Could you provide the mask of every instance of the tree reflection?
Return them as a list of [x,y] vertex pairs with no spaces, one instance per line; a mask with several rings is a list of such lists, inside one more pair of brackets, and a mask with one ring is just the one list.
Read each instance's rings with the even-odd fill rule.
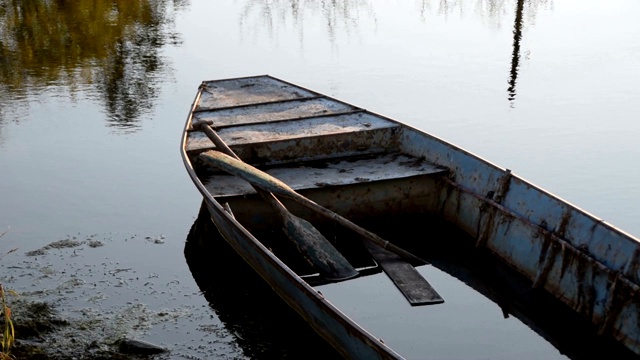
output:
[[324,22],[330,44],[335,45],[337,34],[343,32],[348,35],[357,31],[363,16],[371,17],[375,20],[375,15],[369,0],[249,0],[245,0],[240,18],[241,25],[248,23],[257,23],[266,28],[270,36],[274,36],[278,26],[287,27],[289,20],[297,31],[301,45],[303,44],[305,22],[311,19],[321,18]]
[[424,21],[428,12],[434,12],[440,16],[449,16],[454,14],[465,15],[469,13],[480,18],[489,26],[499,28],[503,26],[503,19],[511,19],[519,6],[526,10],[526,24],[534,24],[538,10],[552,5],[552,0],[526,0],[521,4],[516,0],[417,0],[417,7]]
[[[273,37],[278,33],[287,33],[278,27],[287,27],[290,23],[296,29],[302,46],[304,35],[304,25],[310,19],[320,18],[324,20],[328,37],[331,44],[335,46],[336,34],[356,32],[362,24],[362,14],[367,14],[376,22],[374,11],[370,0],[245,0],[239,23],[257,24],[254,31],[259,32],[266,29],[268,34]],[[518,77],[521,65],[521,42],[526,29],[534,24],[540,9],[553,7],[553,0],[416,0],[417,9],[421,19],[425,22],[429,13],[434,13],[438,16],[446,17],[456,14],[463,16],[470,14],[482,20],[487,26],[499,29],[505,26],[512,26],[513,32],[512,45],[512,53],[507,81],[507,99],[513,108],[517,95]]]
[[[460,0],[437,0],[437,12],[440,15],[448,16],[455,12],[459,12],[463,16],[466,8],[473,4],[474,10],[473,12],[491,26],[498,28],[502,27],[502,20],[506,18],[511,18],[510,14],[514,14],[513,30],[512,53],[508,79],[507,98],[512,108],[514,106],[517,95],[517,82],[521,61],[521,42],[525,28],[534,24],[537,16],[538,10],[542,8],[553,7],[553,0],[477,0],[474,2],[468,2]],[[420,0],[418,7],[423,20],[426,20],[426,13],[433,10],[436,6],[429,0]]]
[[517,3],[515,21],[513,33],[513,47],[511,67],[508,84],[509,84],[507,91],[508,95],[508,99],[513,107],[516,96],[516,87],[519,67],[520,59],[520,43],[522,38],[523,12],[524,0],[518,0]]
[[[508,99],[512,107],[514,107],[517,93],[516,89],[517,81],[520,65],[522,32],[525,25],[534,25],[538,9],[549,6],[552,8],[553,4],[551,0],[528,0],[518,0],[516,4],[514,25],[513,32],[513,46],[511,66],[507,89]],[[527,17],[526,22],[524,18],[525,14]]]
[[104,105],[112,126],[134,129],[141,114],[151,109],[157,94],[157,84],[153,82],[169,70],[165,59],[159,54],[163,45],[179,43],[179,36],[172,30],[174,12],[187,4],[186,0],[104,0],[82,1],[50,0],[0,0],[0,100],[6,104],[9,99],[18,99],[39,94],[56,89],[66,91],[73,98],[80,89],[97,97]]

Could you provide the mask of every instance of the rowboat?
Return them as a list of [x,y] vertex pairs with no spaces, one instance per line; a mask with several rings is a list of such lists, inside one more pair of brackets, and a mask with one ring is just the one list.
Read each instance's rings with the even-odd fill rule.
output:
[[[580,346],[588,354],[610,343],[618,357],[640,355],[640,321],[638,289],[640,249],[639,240],[512,173],[439,138],[402,123],[280,79],[265,75],[202,82],[192,105],[182,136],[181,151],[188,174],[203,197],[203,210],[219,234],[283,301],[343,357],[357,359],[402,359],[403,354],[353,320],[320,291],[327,284],[348,284],[373,274],[385,273],[412,307],[437,306],[446,301],[417,268],[424,267],[434,246],[448,246],[454,230],[466,235],[462,243],[511,272],[531,291],[508,306],[510,313],[532,323],[531,327],[545,337],[564,324],[535,325],[532,314],[518,305],[527,302],[539,312],[551,311],[551,307],[583,324],[571,330],[583,337]],[[433,236],[413,236],[417,225],[428,228]],[[490,298],[494,291],[476,283],[475,288]],[[514,284],[506,289],[519,296]],[[206,235],[197,240],[206,244]]]

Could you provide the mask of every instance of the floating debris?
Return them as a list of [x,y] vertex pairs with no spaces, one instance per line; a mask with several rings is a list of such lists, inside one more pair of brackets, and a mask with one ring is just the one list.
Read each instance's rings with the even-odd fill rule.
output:
[[104,243],[98,240],[90,240],[86,242],[89,247],[95,248],[104,246]]
[[29,251],[24,254],[27,256],[43,256],[47,254],[49,249],[59,249],[72,248],[77,247],[81,245],[86,242],[82,242],[75,240],[75,237],[72,238],[55,241],[37,250]]
[[146,240],[155,244],[164,244],[165,235],[160,235],[159,236],[153,237],[149,236],[145,237]]
[[[3,259],[3,270],[0,274],[2,284],[19,294],[9,299],[16,331],[16,344],[11,353],[18,359],[66,360],[90,358],[140,360],[144,359],[197,358],[241,359],[242,351],[235,339],[201,302],[201,295],[193,283],[179,281],[173,272],[151,272],[152,268],[139,261],[142,255],[148,256],[152,250],[158,256],[162,248],[145,246],[146,241],[126,242],[131,239],[145,239],[140,235],[123,234],[117,248],[109,249],[114,241],[110,235],[74,235],[62,240],[56,240],[38,249]],[[197,334],[197,327],[202,324],[218,331],[201,331],[190,343],[178,340],[158,343],[158,339],[170,339],[170,336],[157,336],[166,333]],[[164,243],[165,234],[147,238],[149,242]],[[118,254],[124,251],[124,257],[112,258],[114,251]],[[132,250],[137,256],[129,256]]]
[[148,355],[158,354],[170,351],[168,349],[145,341],[134,339],[126,339],[121,339],[118,343],[120,351],[127,354]]

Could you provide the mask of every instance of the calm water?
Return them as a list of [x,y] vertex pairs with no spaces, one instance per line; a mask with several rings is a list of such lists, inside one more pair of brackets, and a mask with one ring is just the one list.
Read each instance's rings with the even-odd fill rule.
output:
[[[19,252],[1,259],[3,265],[24,262],[22,254],[63,238],[93,236],[111,243],[98,253],[86,251],[62,265],[49,255],[32,261],[70,269],[112,262],[111,270],[135,268],[137,274],[167,285],[166,297],[150,291],[123,291],[92,307],[145,301],[150,307],[176,309],[187,306],[193,317],[182,316],[190,330],[169,334],[155,328],[144,336],[191,354],[198,346],[215,347],[219,357],[243,357],[243,351],[232,331],[224,327],[201,296],[183,257],[184,241],[198,211],[200,198],[185,172],[179,154],[180,131],[201,80],[262,74],[273,75],[414,125],[507,168],[634,235],[640,235],[640,124],[637,120],[640,109],[640,2],[633,0],[593,1],[511,1],[345,0],[95,1],[72,5],[62,1],[0,0],[0,233],[10,227],[0,241],[0,250],[19,247]],[[28,289],[38,276],[9,279],[1,273],[2,281],[19,290]],[[201,332],[201,321],[216,323],[216,332]],[[56,281],[65,281],[63,269]]]

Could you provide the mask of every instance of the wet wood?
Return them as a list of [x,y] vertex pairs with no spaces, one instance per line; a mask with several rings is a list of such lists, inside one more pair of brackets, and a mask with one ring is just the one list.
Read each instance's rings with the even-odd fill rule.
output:
[[[280,180],[296,191],[333,186],[341,186],[360,183],[375,183],[380,181],[429,175],[442,175],[448,171],[444,168],[434,166],[420,159],[405,155],[384,153],[373,156],[357,157],[331,161],[323,161],[293,164],[290,166],[273,168],[264,170],[267,174]],[[256,190],[247,182],[239,182],[235,176],[224,174],[215,174],[205,181],[206,188],[214,196],[233,196],[254,194]]]
[[251,79],[247,78],[230,79],[221,81],[205,81],[202,85],[202,94],[196,109],[200,111],[208,109],[277,101],[308,98],[317,96],[318,94],[312,92],[298,87],[289,85],[270,77],[256,77]]
[[[309,118],[297,121],[269,123],[252,124],[221,129],[218,133],[229,147],[246,144],[267,143],[296,139],[306,139],[310,137],[322,137],[335,136],[341,134],[352,134],[364,131],[366,132],[389,128],[397,128],[398,125],[378,117],[363,112],[329,117]],[[211,149],[215,147],[209,138],[201,132],[192,131],[188,133],[187,146],[187,151]]]
[[315,116],[324,116],[350,112],[358,109],[354,107],[335,100],[324,98],[312,98],[310,99],[297,99],[274,103],[247,105],[239,107],[214,109],[194,113],[194,121],[211,120],[217,130],[228,126],[264,123]]
[[388,251],[377,245],[369,242],[365,242],[365,246],[372,256],[379,264],[388,276],[412,306],[426,305],[443,303],[444,300],[421,274],[413,266],[398,255]]

